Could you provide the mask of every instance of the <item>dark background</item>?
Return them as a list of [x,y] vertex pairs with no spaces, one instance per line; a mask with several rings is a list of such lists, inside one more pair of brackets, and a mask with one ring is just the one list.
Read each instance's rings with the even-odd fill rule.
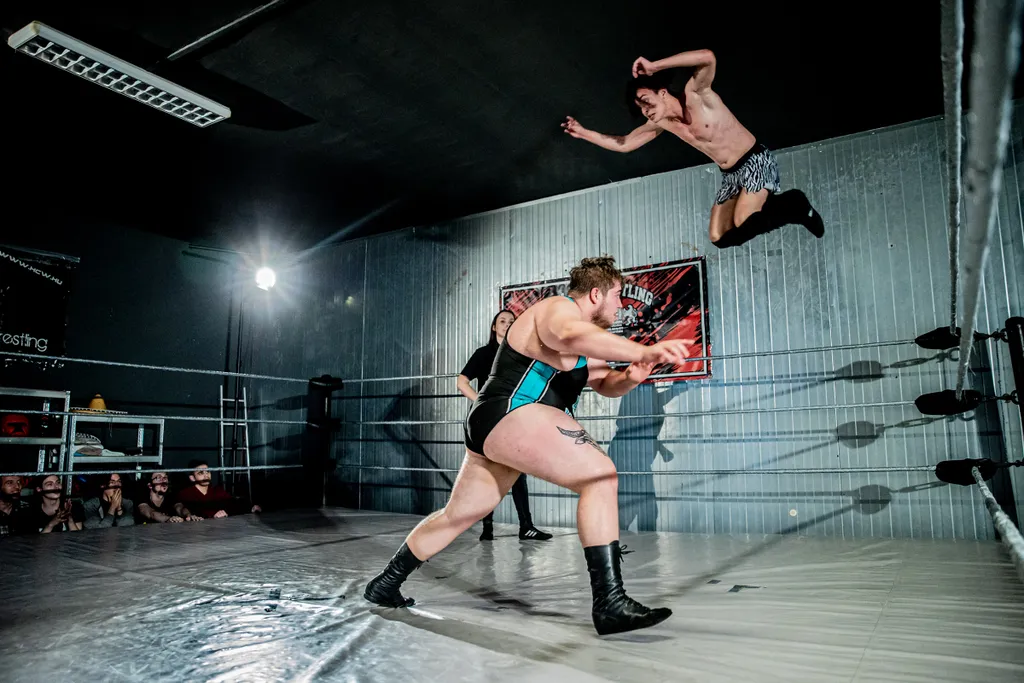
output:
[[[226,366],[229,327],[234,309],[232,265],[186,254],[183,242],[123,227],[79,223],[79,231],[44,239],[42,235],[26,235],[23,241],[52,251],[80,257],[68,311],[67,357],[221,370]],[[0,365],[0,385],[72,391],[72,406],[86,407],[94,394],[102,394],[108,409],[144,415],[165,414],[217,416],[219,377],[67,363],[63,367],[15,361]],[[168,421],[166,425],[164,454],[167,467],[182,467],[194,456],[217,459],[217,423]],[[134,429],[119,427],[112,432],[92,423],[79,430],[96,434],[111,450],[134,445]],[[3,447],[4,468],[35,468],[35,448],[18,449]]]
[[[567,114],[602,132],[625,133],[636,124],[625,108],[624,93],[632,61],[640,54],[654,60],[686,49],[711,48],[719,58],[715,88],[742,122],[770,148],[783,148],[942,114],[939,5],[932,1],[886,2],[874,0],[825,6],[818,2],[757,3],[495,2],[434,2],[290,0],[178,60],[167,56],[264,3],[248,1],[69,2],[10,0],[0,10],[0,29],[9,33],[36,19],[233,108],[232,119],[202,130],[13,51],[0,49],[0,84],[9,104],[3,108],[6,157],[16,169],[5,183],[16,226],[75,231],[82,222],[130,227],[187,240],[243,249],[260,232],[300,249],[343,229],[342,238],[428,223],[601,184],[706,163],[706,159],[674,138],[662,137],[634,154],[619,155],[567,137],[558,126]],[[967,2],[967,43],[971,46],[971,2]],[[374,219],[355,227],[350,224],[376,211]]]

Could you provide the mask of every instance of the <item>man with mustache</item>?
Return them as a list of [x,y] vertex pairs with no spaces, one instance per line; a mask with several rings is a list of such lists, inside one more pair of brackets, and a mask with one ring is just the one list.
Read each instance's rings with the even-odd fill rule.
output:
[[38,530],[32,528],[30,504],[22,498],[21,493],[23,486],[21,477],[15,476],[0,477],[0,538],[5,536],[36,532]]
[[219,518],[251,512],[256,513],[261,512],[260,506],[256,505],[249,506],[233,496],[222,487],[211,484],[212,476],[207,462],[200,460],[193,460],[188,465],[194,471],[189,477],[193,485],[185,488],[178,494],[178,502],[188,507],[193,513],[205,518]]
[[192,515],[188,509],[179,501],[174,500],[169,491],[169,478],[167,472],[153,472],[136,509],[137,522],[141,524],[150,523],[178,523],[186,521],[198,522],[202,521],[202,517]]

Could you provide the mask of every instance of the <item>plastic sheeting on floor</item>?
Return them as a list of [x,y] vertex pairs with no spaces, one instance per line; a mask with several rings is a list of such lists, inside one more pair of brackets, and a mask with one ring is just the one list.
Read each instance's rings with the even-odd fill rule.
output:
[[647,605],[672,607],[675,615],[656,628],[598,638],[589,620],[590,596],[583,556],[574,532],[562,529],[551,542],[519,541],[514,528],[498,525],[493,543],[479,543],[475,528],[412,576],[405,592],[419,601],[411,610],[373,608],[360,597],[365,582],[383,566],[418,518],[341,509],[20,538],[0,540],[0,673],[9,681],[390,681],[647,681],[922,681],[1024,681],[1024,589],[998,543],[902,540],[844,540],[793,536],[735,537],[660,533],[624,534],[626,591]]

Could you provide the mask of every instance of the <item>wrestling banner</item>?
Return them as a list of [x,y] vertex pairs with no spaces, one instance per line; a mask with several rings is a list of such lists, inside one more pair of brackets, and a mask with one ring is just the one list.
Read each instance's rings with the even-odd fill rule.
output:
[[[623,269],[625,280],[621,297],[622,307],[610,331],[645,345],[668,339],[695,339],[689,350],[690,357],[707,357],[711,355],[711,345],[709,336],[706,270],[704,256],[694,259]],[[542,299],[567,293],[568,278],[500,287],[500,307],[511,311],[518,316],[529,307]],[[659,365],[651,374],[650,381],[676,381],[686,379],[702,379],[711,377],[711,361],[693,361],[678,365]]]
[[64,355],[69,300],[72,284],[78,264],[77,258],[44,252],[0,245],[0,351],[36,354],[59,357]]

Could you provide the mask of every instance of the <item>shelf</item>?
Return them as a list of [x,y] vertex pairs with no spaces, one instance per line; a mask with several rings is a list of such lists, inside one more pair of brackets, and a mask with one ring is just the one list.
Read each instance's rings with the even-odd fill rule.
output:
[[66,399],[68,395],[68,391],[59,391],[39,390],[19,388],[4,388],[0,387],[0,395],[9,396],[17,396],[41,398]]
[[135,425],[164,425],[164,418],[142,418],[127,416],[103,416],[91,414],[76,414],[74,418],[76,422],[109,423]]
[[161,459],[160,456],[76,456],[72,458],[74,464],[109,464],[115,466],[124,463],[152,463],[159,464]]
[[65,440],[59,437],[0,437],[0,445],[61,445]]

